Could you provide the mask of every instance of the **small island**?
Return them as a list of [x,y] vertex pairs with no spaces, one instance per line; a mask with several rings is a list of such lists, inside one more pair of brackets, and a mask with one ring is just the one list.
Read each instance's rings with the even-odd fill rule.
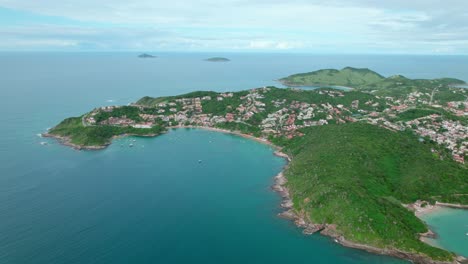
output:
[[210,58],[204,60],[206,61],[213,62],[229,62],[230,60],[230,59],[222,57],[214,57]]
[[156,56],[150,54],[144,53],[139,55],[138,54],[138,58],[156,58]]
[[330,237],[342,245],[411,260],[416,263],[459,263],[465,259],[451,252],[423,243],[422,238],[433,235],[416,213],[427,205],[463,207],[468,205],[468,168],[465,162],[468,154],[468,89],[453,87],[453,84],[464,84],[462,80],[447,78],[427,80],[423,79],[410,79],[400,75],[385,77],[368,69],[357,69],[348,67],[342,70],[325,70],[295,75],[281,79],[283,83],[299,85],[321,84],[351,86],[353,90],[345,91],[331,88],[309,89],[265,87],[236,92],[198,91],[182,95],[152,98],[147,96],[128,106],[109,106],[96,108],[80,116],[67,118],[43,135],[56,138],[65,144],[80,149],[99,149],[108,146],[114,137],[131,135],[140,136],[156,136],[175,128],[199,128],[239,134],[277,147],[276,154],[288,159],[288,165],[275,179],[274,189],[283,197],[281,217],[290,219],[307,234],[319,233]]

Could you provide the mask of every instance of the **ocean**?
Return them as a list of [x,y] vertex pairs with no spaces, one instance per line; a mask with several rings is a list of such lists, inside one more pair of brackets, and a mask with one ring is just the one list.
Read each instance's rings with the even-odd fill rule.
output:
[[[0,87],[2,95],[0,125],[0,263],[188,263],[406,263],[401,260],[341,247],[328,238],[319,235],[305,236],[291,223],[278,217],[280,198],[270,188],[274,177],[286,163],[275,155],[270,147],[241,137],[208,131],[180,129],[156,138],[125,138],[117,140],[107,149],[100,151],[77,151],[63,146],[52,140],[37,136],[66,117],[79,115],[99,106],[128,104],[144,96],[161,96],[179,94],[197,90],[233,91],[278,84],[275,80],[293,73],[311,71],[323,68],[366,67],[385,75],[401,74],[414,78],[456,77],[468,81],[468,56],[421,56],[258,54],[154,53],[160,57],[153,59],[137,59],[137,53],[32,53],[0,53]],[[213,63],[202,60],[213,56],[223,56],[232,59],[227,63]],[[135,140],[133,149],[128,147],[130,140]],[[49,145],[40,145],[45,140]]]

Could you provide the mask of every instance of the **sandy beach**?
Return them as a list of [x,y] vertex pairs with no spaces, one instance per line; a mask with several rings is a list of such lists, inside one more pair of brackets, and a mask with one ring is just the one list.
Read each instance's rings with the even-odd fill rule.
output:
[[[198,129],[202,129],[211,131],[224,133],[237,135],[246,138],[265,144],[266,144],[272,147],[277,150],[281,150],[281,148],[275,145],[266,139],[262,138],[259,138],[251,135],[240,133],[242,132],[227,130],[228,129],[223,129],[211,127],[201,126],[171,126],[166,128],[169,129],[189,128]],[[285,153],[284,155],[289,158]]]

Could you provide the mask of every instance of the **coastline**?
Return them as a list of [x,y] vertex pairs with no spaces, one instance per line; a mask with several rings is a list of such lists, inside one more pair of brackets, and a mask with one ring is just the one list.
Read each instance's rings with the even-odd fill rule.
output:
[[[280,217],[292,221],[297,227],[301,228],[304,235],[311,235],[318,232],[322,235],[330,237],[335,242],[345,247],[363,250],[375,254],[386,255],[408,260],[414,263],[441,264],[457,264],[468,263],[468,260],[461,256],[454,255],[454,260],[450,262],[444,261],[436,261],[427,256],[415,253],[407,252],[392,248],[379,248],[346,240],[346,238],[338,233],[334,224],[321,224],[313,223],[304,211],[297,212],[294,208],[289,189],[286,187],[287,179],[284,174],[292,160],[290,156],[282,152],[282,148],[265,139],[246,134],[236,131],[211,127],[199,126],[170,126],[165,129],[178,129],[183,128],[202,129],[210,131],[236,135],[267,145],[275,149],[274,155],[286,159],[286,164],[281,171],[274,178],[274,184],[270,187],[281,196],[282,200],[280,206],[285,210],[277,215]],[[136,135],[132,134],[125,134],[113,136],[110,142],[106,144],[94,146],[84,146],[71,143],[70,138],[52,134],[44,133],[42,137],[48,137],[57,139],[62,144],[78,150],[100,150],[105,148],[112,144],[112,139],[130,136],[153,137],[161,134]],[[437,201],[431,212],[430,208],[422,211],[425,213],[434,212],[439,206],[443,206],[468,209],[468,206],[453,204],[437,203]],[[424,242],[423,237],[431,237],[434,233],[430,231],[421,235],[420,239]]]
[[276,150],[274,154],[280,157],[281,157],[285,158],[289,163],[291,160],[288,155],[285,154],[281,152],[281,147],[275,145],[271,142],[265,139],[256,137],[251,135],[242,133],[238,131],[233,131],[225,129],[211,127],[201,126],[194,126],[188,125],[190,126],[175,126],[165,127],[168,129],[177,129],[184,128],[197,129],[201,129],[210,131],[223,133],[236,135],[245,138],[256,141],[257,142],[268,145]]
[[[415,211],[415,215],[421,220],[428,226],[427,222],[429,218],[433,217],[437,217],[440,215],[445,215],[446,211],[451,209],[456,211],[463,210],[468,210],[468,205],[447,203],[436,202],[428,208],[425,207],[421,210]],[[430,245],[436,247],[446,250],[450,250],[440,244],[438,238],[438,234],[430,229],[429,231],[420,235],[420,239],[421,241]],[[411,204],[409,208],[413,208],[414,204]],[[466,261],[461,263],[468,263],[468,260],[464,260]],[[415,204],[419,202],[418,200]]]
[[41,136],[47,138],[53,138],[57,140],[60,144],[70,147],[76,150],[101,150],[105,148],[111,144],[112,143],[110,143],[103,145],[97,145],[85,146],[72,143],[70,137],[63,136],[47,133],[42,133]]
[[[432,205],[425,201],[419,200],[412,204],[402,205],[410,210],[414,211],[416,217],[417,217],[422,221],[428,226],[425,219],[424,218],[429,215],[434,214],[440,213],[444,208],[448,208],[466,210],[468,209],[468,205],[456,204],[436,202]],[[421,233],[419,239],[423,242],[432,246],[441,248],[445,250],[449,250],[438,244],[436,240],[438,236],[436,232],[433,231],[428,227],[428,231],[424,233]],[[457,255],[456,258],[460,260],[460,263],[468,263],[468,259],[462,256]],[[425,202],[426,205],[422,206]]]
[[[437,203],[433,205],[425,201],[419,201],[419,200],[411,204],[405,205],[403,205],[403,206],[412,211],[414,211],[415,215],[419,218],[421,219],[422,216],[436,212],[440,210],[442,208]],[[422,205],[425,204],[424,206]]]
[[53,138],[57,140],[62,145],[70,147],[76,150],[101,150],[106,148],[112,144],[112,140],[119,138],[128,137],[128,136],[149,137],[154,137],[159,135],[161,134],[150,134],[144,135],[132,134],[128,134],[116,135],[111,138],[110,142],[100,145],[81,145],[72,143],[70,137],[62,136],[54,134],[47,133],[43,133],[42,132],[41,137],[48,138]]
[[[459,204],[445,203],[440,202],[436,201],[434,205],[429,204],[428,202],[422,201],[416,201],[415,203],[406,205],[402,205],[404,206],[410,210],[413,210],[418,218],[420,218],[426,215],[436,213],[440,211],[441,209],[446,208],[460,209],[464,210],[468,210],[468,205]],[[423,203],[426,203],[426,205],[422,206]]]

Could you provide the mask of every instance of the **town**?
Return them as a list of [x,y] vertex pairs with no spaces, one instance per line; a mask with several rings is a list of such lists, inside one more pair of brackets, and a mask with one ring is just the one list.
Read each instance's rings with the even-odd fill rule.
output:
[[[98,108],[83,116],[83,126],[115,126],[145,129],[158,125],[168,128],[190,126],[221,128],[234,125],[244,133],[252,134],[265,139],[272,137],[285,137],[289,139],[303,135],[300,128],[352,122],[365,122],[395,131],[411,130],[420,136],[420,141],[431,140],[450,150],[455,161],[465,163],[468,152],[468,100],[447,102],[443,105],[440,101],[432,100],[433,94],[418,92],[412,92],[402,97],[382,96],[366,93],[325,88],[314,90],[304,90],[293,88],[287,90],[273,87],[263,87],[242,92],[228,93],[201,92],[199,96],[180,96],[163,100],[157,99],[157,103],[140,101],[128,106],[110,106]],[[468,98],[466,89],[459,88],[453,91]],[[277,96],[286,92],[294,96]]]

